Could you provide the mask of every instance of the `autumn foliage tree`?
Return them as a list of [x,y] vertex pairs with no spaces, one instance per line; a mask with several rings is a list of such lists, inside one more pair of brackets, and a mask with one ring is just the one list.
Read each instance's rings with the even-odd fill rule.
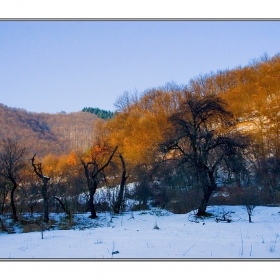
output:
[[175,88],[169,89],[161,88],[159,89],[151,89],[143,93],[141,97],[137,98],[133,95],[130,99],[126,92],[124,97],[120,100],[124,103],[120,107],[124,109],[113,117],[114,118],[106,123],[106,128],[109,132],[109,140],[112,145],[118,145],[124,157],[130,163],[135,165],[140,164],[148,164],[153,163],[158,153],[158,146],[156,145],[163,141],[163,132],[167,129],[170,124],[168,117],[177,109],[181,95],[179,89]]

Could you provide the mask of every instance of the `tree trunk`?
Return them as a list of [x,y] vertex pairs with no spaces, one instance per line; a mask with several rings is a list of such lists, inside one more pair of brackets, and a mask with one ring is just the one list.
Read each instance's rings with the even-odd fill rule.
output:
[[210,198],[213,191],[212,192],[209,188],[209,190],[207,190],[204,194],[199,207],[198,210],[197,214],[195,215],[200,216],[205,216],[206,212],[206,209]]
[[49,207],[48,198],[44,198],[44,222],[48,223],[49,221]]
[[35,153],[31,160],[32,164],[32,166],[36,175],[43,181],[43,185],[41,189],[41,193],[43,197],[44,216],[43,220],[44,220],[45,223],[48,223],[49,219],[49,207],[48,202],[49,198],[48,189],[48,183],[50,179],[50,178],[43,175],[42,170],[42,165],[41,163],[37,164],[35,164],[35,158],[36,154]]
[[123,196],[124,190],[125,182],[122,181],[120,187],[120,189],[118,195],[117,201],[116,201],[114,206],[113,209],[115,214],[119,214],[121,206],[123,200]]
[[32,202],[30,205],[30,212],[31,216],[33,216],[34,210],[34,205]]
[[117,200],[113,208],[114,212],[114,213],[119,214],[120,209],[123,199],[124,190],[126,179],[127,181],[128,176],[126,176],[126,166],[123,158],[121,154],[119,156],[122,162],[123,169],[121,182]]
[[90,218],[95,219],[97,218],[97,216],[94,204],[94,192],[92,188],[90,191],[89,205],[91,214],[90,217]]
[[248,214],[249,218],[249,223],[252,223],[251,216],[252,215]]
[[47,189],[47,184],[44,183],[43,187],[42,188],[41,193],[43,197],[43,201],[44,213],[44,217],[43,219],[45,223],[48,223],[49,219],[49,199]]
[[17,212],[16,214],[16,209],[14,201],[14,193],[16,189],[16,187],[13,187],[12,191],[11,192],[11,200],[12,212],[13,220],[17,222],[18,221]]
[[213,174],[213,172],[208,171],[208,177],[210,181],[210,183],[204,191],[204,194],[199,207],[198,209],[197,216],[205,216],[206,212],[206,209],[210,198],[213,192],[216,188],[216,185],[215,180]]
[[[114,150],[105,164],[100,168],[98,168],[98,165],[96,161],[85,163],[81,158],[81,162],[84,168],[85,174],[90,195],[89,203],[89,207],[91,212],[90,218],[94,219],[98,218],[97,217],[94,205],[94,195],[96,191],[99,181],[98,177],[101,172],[108,166],[114,155],[118,147],[117,145]],[[92,171],[89,170],[89,166],[93,166],[94,167]]]

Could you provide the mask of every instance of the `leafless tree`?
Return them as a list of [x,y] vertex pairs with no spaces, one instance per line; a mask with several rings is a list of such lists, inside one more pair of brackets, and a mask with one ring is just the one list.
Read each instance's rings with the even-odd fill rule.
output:
[[118,112],[124,111],[132,104],[136,102],[137,102],[138,98],[138,94],[136,90],[134,93],[131,93],[127,91],[126,90],[123,94],[118,97],[114,104],[114,105]]
[[109,157],[105,164],[101,165],[103,164],[98,163],[98,161],[94,159],[91,160],[93,161],[86,162],[82,159],[81,158],[81,162],[84,168],[84,173],[86,178],[89,194],[89,205],[91,213],[90,218],[96,219],[97,217],[96,211],[94,205],[94,195],[100,182],[104,179],[103,170],[108,166],[112,159],[118,147],[116,146],[115,148]]
[[31,160],[31,163],[35,174],[41,179],[43,183],[41,189],[41,193],[43,197],[44,207],[44,222],[47,223],[48,223],[49,219],[49,199],[48,184],[50,180],[50,178],[44,175],[43,176],[42,163],[39,163],[35,164],[35,158],[36,154],[35,153]]
[[250,224],[252,221],[252,217],[255,207],[259,205],[260,202],[258,194],[258,190],[256,186],[252,186],[250,187],[246,187],[244,188],[244,192],[242,197],[244,208],[246,211],[248,215],[248,218]]
[[165,143],[165,152],[172,155],[178,160],[180,165],[183,165],[187,172],[192,178],[196,185],[203,190],[203,196],[197,212],[198,217],[206,214],[206,208],[212,194],[217,188],[216,178],[218,169],[223,163],[228,168],[236,172],[241,171],[243,162],[242,152],[246,145],[246,139],[240,136],[234,135],[232,128],[232,114],[226,110],[226,103],[219,97],[213,94],[203,95],[195,94],[189,91],[185,91],[184,101],[181,105],[178,112],[171,117],[174,129],[171,133],[169,130],[168,140]]
[[22,174],[26,165],[25,158],[27,153],[27,149],[21,146],[19,142],[10,138],[6,138],[8,139],[3,139],[0,143],[0,176],[7,180],[12,186],[10,198],[11,200],[12,213],[14,221],[18,221],[18,218],[14,199],[14,195],[16,190],[20,184]]

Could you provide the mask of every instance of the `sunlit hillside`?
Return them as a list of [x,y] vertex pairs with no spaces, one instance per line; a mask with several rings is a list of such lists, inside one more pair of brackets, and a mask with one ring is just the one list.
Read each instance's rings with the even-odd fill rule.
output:
[[98,117],[96,115],[85,112],[70,113],[66,114],[62,113],[52,114],[27,112],[26,110],[22,109],[8,107],[0,103],[0,134],[1,138],[5,138],[9,137],[18,140],[32,151],[40,156],[44,156],[51,153],[58,155],[63,154],[69,154],[71,150],[84,149],[90,145],[92,140],[94,124]]

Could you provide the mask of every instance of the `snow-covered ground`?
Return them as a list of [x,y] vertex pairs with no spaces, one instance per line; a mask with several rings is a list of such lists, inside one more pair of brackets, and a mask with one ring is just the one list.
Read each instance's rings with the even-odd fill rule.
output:
[[[76,226],[70,230],[54,230],[45,231],[42,240],[41,232],[21,233],[10,234],[0,233],[0,259],[7,259],[130,259],[215,259],[280,259],[280,207],[266,207],[260,206],[255,208],[252,218],[252,223],[248,222],[247,212],[240,206],[213,206],[207,208],[207,212],[214,215],[203,220],[195,220],[191,213],[185,214],[173,214],[164,210],[156,209],[126,213],[112,216],[108,213],[100,213],[97,220],[88,219],[89,214],[83,214],[75,215]],[[216,222],[215,217],[222,217],[226,212],[233,222]],[[54,213],[50,216],[54,218]]]

